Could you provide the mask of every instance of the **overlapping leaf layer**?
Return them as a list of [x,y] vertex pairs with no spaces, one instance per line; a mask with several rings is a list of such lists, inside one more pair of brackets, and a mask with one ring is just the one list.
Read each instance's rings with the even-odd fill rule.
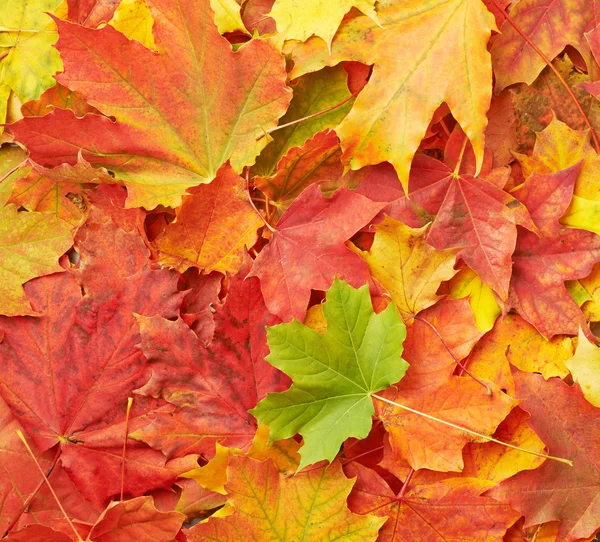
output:
[[8,541],[55,542],[345,541],[350,542],[569,542],[593,540],[600,529],[600,135],[600,2],[593,0],[7,0],[0,8],[0,535]]

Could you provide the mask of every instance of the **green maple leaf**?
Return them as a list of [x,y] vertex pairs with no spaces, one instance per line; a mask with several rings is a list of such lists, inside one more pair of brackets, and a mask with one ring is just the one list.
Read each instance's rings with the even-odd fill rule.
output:
[[304,438],[304,444],[300,451],[302,458],[299,469],[324,459],[332,461],[344,441],[349,437],[366,438],[371,427],[374,410],[371,395],[397,382],[404,376],[408,365],[401,357],[406,330],[395,306],[391,304],[379,314],[374,314],[367,286],[355,290],[345,282],[336,278],[327,295],[323,310],[327,324],[327,333],[321,334],[295,320],[288,324],[282,324],[267,328],[267,338],[271,353],[266,357],[267,361],[290,376],[295,383],[283,393],[269,393],[251,412],[261,423],[269,425],[271,440],[288,438],[299,432]]

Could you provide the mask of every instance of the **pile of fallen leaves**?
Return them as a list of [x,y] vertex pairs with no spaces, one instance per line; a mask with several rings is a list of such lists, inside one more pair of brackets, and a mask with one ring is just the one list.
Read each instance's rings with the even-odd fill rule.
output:
[[46,542],[237,541],[445,541],[568,542],[592,539],[600,527],[600,352],[593,330],[600,317],[600,6],[597,0],[30,0],[2,0],[0,10],[0,529],[8,541]]

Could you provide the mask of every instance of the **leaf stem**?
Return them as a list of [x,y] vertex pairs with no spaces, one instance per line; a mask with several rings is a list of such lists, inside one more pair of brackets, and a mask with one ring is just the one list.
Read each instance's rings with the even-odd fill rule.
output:
[[360,91],[357,91],[342,101],[335,105],[323,110],[306,116],[272,128],[268,130],[264,130],[262,135],[255,137],[257,141],[261,139],[267,135],[278,130],[283,129],[288,127],[305,121],[324,114],[329,112],[342,106],[352,99],[356,97]]
[[440,423],[469,434],[519,451],[540,457],[557,461],[568,465],[572,467],[574,463],[570,460],[533,451],[524,449],[496,439],[487,435],[481,434],[450,422],[443,420],[395,402],[373,393],[371,396],[381,401],[418,415],[430,420]]
[[467,146],[468,138],[464,133],[464,138],[459,155],[455,168],[453,172],[453,176],[457,178],[459,177],[460,169],[465,151]]
[[64,516],[67,522],[73,531],[75,535],[78,542],[83,542],[83,540],[74,526],[63,507],[47,477],[46,476],[37,459],[33,453],[22,432],[20,429],[16,429],[16,433],[19,438],[23,443],[47,485],[57,504],[60,510]]
[[125,432],[123,444],[122,456],[121,481],[120,496],[120,500],[123,501],[124,494],[125,474],[125,465],[126,455],[127,441],[129,430],[129,426],[130,412],[133,402],[133,397],[129,397],[127,402],[126,415],[125,428]]
[[531,39],[526,35],[512,18],[506,12],[499,4],[497,0],[490,0],[506,20],[515,30],[532,48],[543,60],[556,76],[576,106],[585,123],[590,130],[595,145],[596,151],[600,151],[600,142],[590,121],[576,97],[560,73],[554,66],[551,61]]
[[416,470],[411,467],[411,468],[405,480],[399,493],[397,494],[396,499],[398,500],[402,500],[412,478]]
[[246,186],[247,190],[246,190],[248,197],[250,203],[253,209],[267,228],[273,233],[276,231],[263,216],[257,208],[254,202],[250,193],[249,176],[249,168],[246,172],[246,180],[247,184]]

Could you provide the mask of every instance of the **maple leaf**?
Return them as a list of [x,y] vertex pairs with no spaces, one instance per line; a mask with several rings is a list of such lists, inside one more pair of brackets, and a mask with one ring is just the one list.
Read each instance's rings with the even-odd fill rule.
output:
[[410,179],[409,198],[436,217],[428,234],[428,242],[438,250],[460,248],[457,257],[463,260],[503,299],[507,299],[511,270],[511,255],[514,250],[517,238],[517,224],[535,230],[526,208],[516,199],[501,189],[507,179],[506,170],[498,170],[483,179],[478,179],[468,174],[455,175],[444,163],[420,154],[413,162]]
[[250,412],[262,423],[269,425],[272,439],[288,438],[299,432],[304,437],[304,445],[300,451],[302,458],[299,469],[323,459],[332,461],[344,440],[350,437],[365,438],[369,432],[374,411],[371,395],[400,380],[406,371],[407,364],[400,358],[405,329],[393,303],[380,314],[374,314],[366,285],[356,290],[337,278],[328,291],[323,310],[328,325],[326,334],[320,334],[296,321],[268,328],[267,339],[271,352],[266,360],[290,376],[295,383],[283,393],[271,393]]
[[435,110],[444,100],[473,144],[479,170],[483,160],[483,133],[488,120],[485,116],[491,97],[491,58],[485,47],[492,31],[496,29],[493,17],[479,0],[428,0],[417,5],[408,1],[399,2],[388,0],[377,3],[377,16],[380,26],[367,16],[351,16],[342,23],[331,44],[331,55],[323,41],[312,38],[291,53],[295,63],[292,77],[346,60],[351,60],[375,66],[370,81],[357,99],[351,111],[336,129],[344,151],[343,160],[352,169],[387,161],[393,164],[403,185],[407,189],[410,164]]
[[[157,314],[174,317],[183,297],[176,289],[177,278],[170,271],[150,271],[146,266],[130,275],[124,272],[116,282],[118,287],[104,278],[115,271],[92,260],[81,276],[88,295],[82,295],[81,285],[71,271],[37,279],[24,285],[34,309],[44,314],[39,318],[0,318],[4,339],[0,344],[0,358],[5,367],[19,368],[0,373],[0,392],[17,418],[41,450],[46,450],[59,443],[63,449],[62,461],[66,468],[87,460],[89,469],[98,461],[120,461],[120,455],[101,454],[98,449],[107,440],[98,433],[99,428],[106,428],[110,420],[122,420],[125,415],[125,405],[131,390],[144,383],[146,359],[135,347],[139,340],[138,328],[132,313]],[[115,493],[105,493],[118,486],[118,480],[101,482],[81,475],[77,482],[80,489],[88,488],[86,496],[94,496],[99,502]],[[134,252],[135,243],[143,244],[136,233],[129,233],[121,246]],[[96,230],[96,236],[109,235],[113,226],[106,224],[105,229]],[[132,468],[130,483],[139,483]],[[122,445],[123,427],[116,442]],[[165,470],[155,480],[165,481]],[[150,488],[140,483],[141,494]],[[95,281],[86,280],[94,270]],[[169,470],[167,478],[172,480],[175,474]],[[140,459],[138,463],[142,472],[145,467]],[[89,258],[83,249],[81,258]],[[140,265],[139,261],[132,265],[133,270]],[[37,393],[30,393],[33,385]],[[96,484],[93,490],[87,484]]]
[[0,16],[0,83],[10,87],[23,102],[36,99],[47,89],[56,84],[53,75],[63,67],[57,50],[52,47],[57,39],[56,26],[47,13],[55,13],[61,15],[62,0],[34,0],[24,1],[18,0],[9,3]]
[[[442,420],[457,424],[477,433],[491,435],[499,424],[517,403],[498,388],[490,382],[485,383],[490,390],[491,395],[484,386],[470,377],[451,377],[448,381],[425,394],[420,391],[404,391],[400,385],[399,391],[385,392],[382,396]],[[463,467],[462,449],[470,441],[482,442],[486,441],[456,429],[425,420],[420,416],[413,413],[404,411],[390,405],[378,403],[378,414],[390,436],[390,442],[395,453],[407,460],[413,469],[428,469],[446,472],[461,472]]]
[[190,189],[183,199],[181,206],[177,208],[175,220],[153,241],[159,252],[158,261],[161,265],[175,268],[182,273],[191,266],[197,267],[205,272],[216,271],[236,274],[243,263],[245,248],[250,248],[257,241],[257,231],[263,222],[250,203],[245,181],[234,172],[228,164],[220,168],[214,181],[209,184]]
[[10,204],[0,209],[0,260],[2,264],[0,268],[0,314],[11,316],[37,314],[36,308],[32,308],[21,285],[34,278],[63,271],[57,260],[71,247],[73,242],[71,229],[67,223],[51,215],[38,212],[18,212],[16,205]]
[[375,239],[369,252],[356,251],[368,264],[373,277],[381,283],[387,291],[407,324],[411,324],[418,312],[436,303],[440,298],[436,293],[442,281],[450,280],[456,273],[454,266],[456,250],[438,251],[427,244],[425,239],[428,230],[428,226],[415,230],[396,220],[387,217],[382,223],[375,226]]
[[378,516],[390,517],[381,530],[378,540],[382,542],[400,542],[416,540],[424,542],[436,542],[440,540],[465,540],[493,542],[502,542],[504,533],[519,517],[509,506],[503,506],[492,499],[481,495],[493,483],[473,478],[450,478],[434,484],[426,485],[413,485],[399,495],[395,494],[384,480],[375,471],[354,462],[344,467],[347,473],[358,478],[348,501],[350,509],[358,513],[371,513]]
[[[283,58],[268,40],[253,40],[234,53],[213,24],[208,0],[186,6],[172,0],[157,0],[149,2],[154,18],[154,32],[159,54],[154,53],[108,26],[97,31],[62,21],[58,21],[60,38],[58,44],[65,72],[56,77],[60,83],[82,94],[88,103],[107,115],[115,115],[117,122],[91,114],[77,120],[69,111],[54,112],[41,118],[26,118],[11,127],[16,138],[26,144],[34,160],[46,166],[73,160],[73,149],[83,148],[83,157],[94,165],[105,166],[127,185],[129,190],[128,206],[155,207],[159,204],[177,206],[186,188],[212,181],[219,167],[229,159],[235,171],[252,162],[267,142],[255,139],[262,131],[273,127],[288,105],[291,93],[287,86]],[[198,36],[192,43],[187,39],[188,35]],[[208,57],[202,53],[207,48],[212,52]],[[194,66],[189,73],[186,66]]]
[[279,319],[267,312],[255,279],[243,280],[248,268],[247,263],[245,268],[232,279],[226,303],[216,309],[213,341],[207,347],[182,320],[170,321],[160,317],[148,318],[139,317],[142,339],[140,347],[149,361],[152,372],[151,378],[137,392],[156,397],[160,396],[180,408],[176,411],[157,411],[150,416],[151,423],[133,435],[173,457],[192,452],[213,455],[215,441],[242,448],[250,443],[255,431],[254,419],[246,412],[269,391],[286,388],[286,377],[263,360],[267,352],[264,326],[278,323]]
[[257,540],[275,539],[291,542],[302,539],[306,540],[375,541],[379,530],[385,519],[351,513],[344,502],[354,483],[345,477],[340,464],[336,462],[326,468],[311,471],[287,478],[282,477],[271,459],[263,462],[241,456],[232,455],[229,459],[228,481],[225,486],[229,501],[234,507],[233,514],[224,518],[214,518],[187,531],[188,541],[195,542],[210,539],[241,542],[251,537]]
[[567,169],[547,175],[533,173],[514,194],[529,210],[534,221],[540,232],[540,237],[531,232],[521,230],[513,258],[513,267],[508,306],[516,308],[520,315],[548,338],[560,333],[577,334],[579,327],[589,329],[581,311],[564,286],[564,281],[581,278],[589,274],[594,263],[600,260],[600,237],[590,232],[565,228],[557,221],[567,209],[572,196],[574,184],[580,169],[580,163]]
[[[345,246],[344,242],[372,219],[384,205],[370,200],[341,187],[329,198],[324,198],[318,186],[314,184],[305,189],[278,221],[273,238],[257,257],[248,276],[258,276],[266,305],[270,312],[285,320],[293,318],[303,320],[310,297],[310,290],[327,290],[336,275],[357,287],[367,282],[369,276],[366,264],[355,254]],[[349,208],[353,209],[350,216],[345,212]]]
[[525,516],[525,526],[556,520],[560,520],[557,542],[572,541],[592,535],[599,527],[600,464],[598,440],[600,420],[598,410],[585,400],[578,384],[569,387],[558,378],[552,378],[546,381],[539,375],[515,371],[514,375],[517,396],[520,400],[520,407],[531,414],[529,424],[547,445],[551,454],[571,458],[574,468],[550,460],[535,470],[521,472],[492,489],[487,494],[495,499],[506,502]]
[[[521,0],[510,12],[511,17],[522,32],[551,60],[568,45],[574,46],[584,57],[589,67],[592,56],[583,33],[597,25],[596,0],[556,0],[549,2],[545,0]],[[522,82],[532,84],[546,64],[544,60],[523,38],[509,22],[505,21],[501,28],[501,34],[494,39],[491,48],[494,72],[498,92],[513,83]],[[569,25],[563,22],[569,20]]]

